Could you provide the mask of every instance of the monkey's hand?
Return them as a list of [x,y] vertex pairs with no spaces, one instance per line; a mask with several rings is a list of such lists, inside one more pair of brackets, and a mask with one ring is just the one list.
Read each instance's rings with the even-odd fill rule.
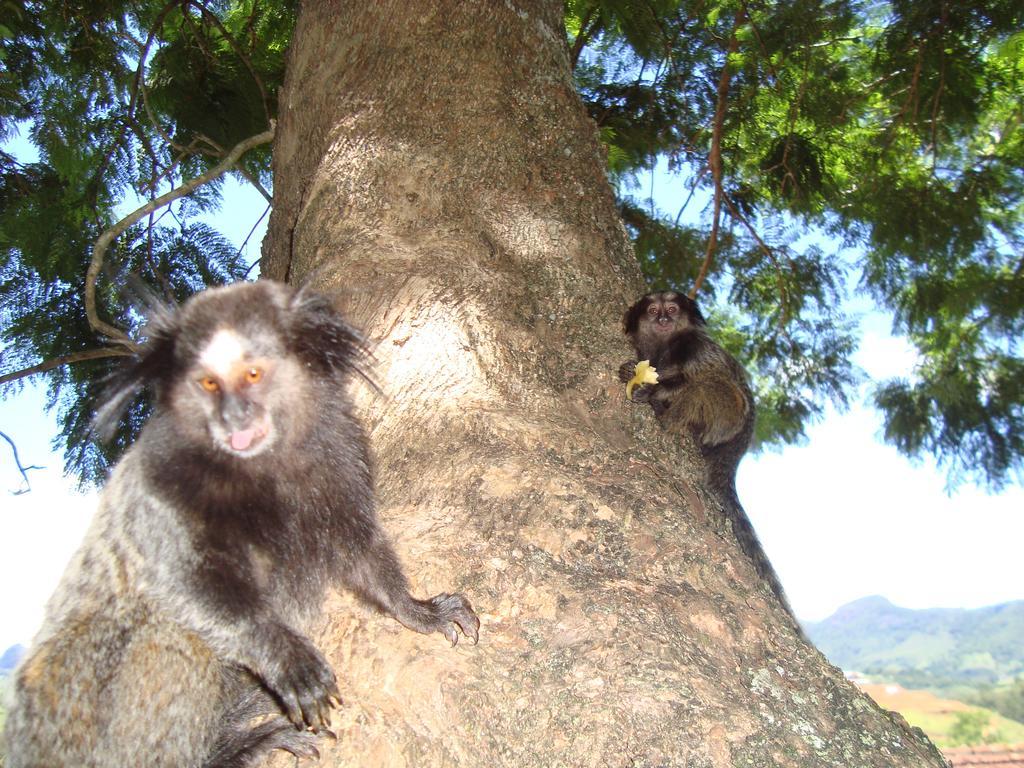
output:
[[632,391],[632,401],[639,403],[652,403],[652,397],[656,389],[655,385],[645,384],[644,385],[638,386]]
[[653,385],[658,383],[659,377],[656,369],[651,365],[649,360],[640,360],[635,367],[635,372],[633,376],[626,384],[626,395],[627,399],[638,399],[633,396],[633,392],[637,387],[651,389]]
[[273,645],[274,656],[270,663],[262,666],[258,671],[263,680],[279,700],[289,720],[298,728],[310,727],[315,733],[330,727],[330,711],[333,706],[342,702],[334,672],[319,650],[306,638],[283,627],[282,634]]
[[630,360],[621,365],[618,371],[618,377],[621,383],[628,383],[634,376],[637,363],[638,362]]

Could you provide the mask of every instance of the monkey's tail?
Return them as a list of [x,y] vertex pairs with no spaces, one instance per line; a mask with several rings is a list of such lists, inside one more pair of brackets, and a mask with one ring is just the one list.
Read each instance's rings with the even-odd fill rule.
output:
[[756,532],[739,499],[735,484],[735,475],[738,461],[732,458],[737,452],[731,445],[724,444],[704,449],[705,462],[708,468],[708,484],[719,496],[734,535],[744,553],[753,564],[758,575],[769,587],[789,617],[798,634],[806,641],[806,636],[792,609],[781,583],[757,536]]

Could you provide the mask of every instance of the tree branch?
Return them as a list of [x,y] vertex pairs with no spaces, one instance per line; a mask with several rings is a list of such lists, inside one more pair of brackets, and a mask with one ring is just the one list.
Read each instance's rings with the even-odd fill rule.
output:
[[[259,180],[241,165],[237,165],[234,170],[245,178],[265,199],[270,206],[273,202],[272,195],[263,187]],[[219,156],[224,156],[225,150],[215,141],[209,137],[199,133],[196,138],[212,147]]]
[[53,358],[37,365],[13,372],[0,375],[0,385],[8,383],[37,373],[41,373],[63,365],[94,359],[99,359],[108,357],[127,356],[134,354],[134,349],[126,345],[114,347],[105,347],[77,352]]
[[16,491],[12,491],[12,495],[20,495],[30,491],[31,488],[27,472],[30,470],[39,470],[44,468],[36,465],[22,466],[16,444],[6,433],[0,431],[0,436],[8,442],[12,451],[15,464],[23,479],[23,487]]
[[[934,176],[939,152],[937,143],[938,139],[938,118],[941,105],[941,101],[945,86],[946,58],[944,46],[939,46],[939,55],[940,59],[939,80],[933,99],[931,115],[930,137],[932,158],[932,173]],[[948,9],[944,3],[941,12],[941,28],[943,29],[947,26],[948,18]]]
[[771,74],[774,81],[773,85],[778,86],[780,79],[776,70],[771,61],[771,57],[760,33],[759,27],[751,15],[747,4],[745,0],[741,0],[741,4],[744,15],[751,25],[754,36],[757,41],[762,53],[764,63],[766,67]]
[[704,258],[697,277],[689,294],[691,299],[696,297],[708,273],[717,243],[723,193],[722,176],[721,144],[730,82],[732,74],[728,58],[736,51],[738,44],[737,31],[745,16],[741,11],[735,19],[719,79],[717,90],[717,98],[713,126],[711,151],[708,161],[712,174],[714,186],[714,201],[711,231]]
[[107,248],[117,237],[152,211],[190,193],[200,186],[214,180],[233,167],[245,152],[254,147],[271,142],[275,134],[275,123],[268,130],[241,141],[215,167],[172,190],[150,201],[125,217],[98,237],[93,249],[92,259],[86,275],[85,296],[86,313],[91,327],[117,343],[133,348],[133,343],[123,331],[104,322],[97,314],[95,293],[97,280]]
[[[580,30],[575,39],[570,54],[570,66],[572,71],[575,71],[581,53],[586,44],[589,40],[600,21],[596,6],[589,9],[581,21]],[[589,30],[588,27],[593,19],[593,25]]]
[[263,196],[269,205],[272,205],[273,201],[272,195],[263,187],[258,178],[253,175],[243,167],[240,165],[234,169],[240,174]]

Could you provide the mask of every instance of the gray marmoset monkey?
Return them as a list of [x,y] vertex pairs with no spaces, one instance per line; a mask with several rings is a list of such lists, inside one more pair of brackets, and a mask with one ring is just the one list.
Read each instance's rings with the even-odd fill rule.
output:
[[279,748],[300,756],[316,756],[316,733],[329,727],[330,709],[341,700],[333,670],[303,631],[319,613],[326,589],[341,585],[417,633],[441,632],[453,645],[461,633],[477,642],[479,621],[465,597],[443,593],[422,601],[410,595],[402,567],[376,517],[367,439],[353,412],[345,381],[366,355],[362,339],[320,295],[261,280],[204,291],[176,310],[154,310],[146,330],[147,341],[135,359],[117,375],[95,420],[97,431],[109,433],[143,388],[151,390],[155,409],[137,440],[111,474],[90,529],[47,607],[44,623],[13,681],[14,696],[5,731],[8,768],[247,767]]
[[755,418],[753,397],[743,367],[707,334],[705,320],[696,303],[687,296],[670,291],[647,294],[627,310],[623,319],[624,332],[635,348],[638,359],[624,362],[619,371],[619,379],[625,383],[632,379],[637,361],[648,360],[658,373],[658,383],[638,386],[632,393],[633,402],[649,403],[662,427],[670,432],[690,434],[699,445],[707,467],[709,486],[719,495],[735,536],[745,553],[799,628],[779,581],[738,498],[735,486],[736,470],[751,441]]

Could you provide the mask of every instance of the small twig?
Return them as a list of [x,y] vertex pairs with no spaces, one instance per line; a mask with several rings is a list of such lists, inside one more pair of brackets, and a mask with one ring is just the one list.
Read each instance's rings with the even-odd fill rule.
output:
[[6,433],[0,431],[0,437],[3,437],[9,444],[12,451],[15,464],[23,479],[23,487],[15,491],[11,491],[12,495],[20,495],[30,491],[31,488],[27,472],[30,470],[40,470],[44,468],[36,465],[22,466],[16,444]]
[[782,268],[774,251],[761,237],[746,217],[742,214],[728,196],[724,194],[723,199],[731,215],[742,224],[771,262],[775,269],[782,308],[782,316],[781,321],[784,326],[789,323],[789,298],[782,273]]
[[788,165],[790,152],[796,124],[809,81],[809,75],[810,57],[805,53],[803,67],[803,76],[797,97],[790,105],[789,122],[787,129],[786,139],[780,164],[784,172],[780,186],[780,193],[785,194],[786,181],[790,181],[793,187],[792,194],[797,194],[800,190],[799,180]]
[[711,231],[703,260],[696,279],[688,295],[691,299],[695,298],[707,276],[717,243],[717,239],[720,222],[721,198],[722,200],[721,188],[716,180]]
[[246,169],[240,165],[235,167],[235,171],[242,175],[265,199],[269,205],[272,205],[273,201],[272,195],[266,190],[260,182],[259,179],[254,176]]
[[757,41],[762,53],[764,62],[766,67],[771,74],[776,84],[779,82],[779,76],[772,63],[770,55],[762,37],[759,28],[750,13],[747,3],[743,0],[741,0],[741,4],[745,17],[750,23],[754,36]]
[[242,280],[247,280],[250,274],[255,267],[259,264],[261,258],[257,258],[248,266],[242,276]]
[[234,166],[245,152],[254,147],[271,142],[275,134],[275,123],[268,130],[239,142],[215,167],[140,207],[100,235],[93,249],[92,259],[86,275],[85,292],[85,307],[90,326],[96,331],[105,335],[117,343],[132,347],[133,343],[123,331],[106,323],[99,318],[96,307],[96,282],[103,263],[105,253],[110,244],[121,234],[152,211],[190,193],[200,186],[217,178]]
[[[185,10],[184,5],[193,3],[183,3],[182,22],[188,27],[192,34],[196,43],[211,63],[217,60],[213,52],[206,44],[206,42],[199,33],[200,31],[195,24],[190,16]],[[199,12],[202,13],[201,7]]]
[[656,215],[654,196],[655,180],[656,161],[652,166],[650,172],[650,182],[649,205],[650,214],[653,219]]
[[173,174],[181,163],[188,157],[192,156],[193,152],[183,153],[178,154],[164,169],[158,171],[156,167],[157,161],[155,157],[155,153],[151,153],[154,163],[154,176],[148,179],[142,180],[139,184],[148,188],[155,188],[163,180],[170,180]]
[[[941,104],[941,100],[945,86],[946,59],[944,48],[940,45],[939,50],[940,59],[939,80],[933,99],[931,115],[930,137],[932,157],[932,174],[934,175],[939,153],[937,144],[938,140],[938,116]],[[943,3],[941,19],[942,27],[946,28],[948,11]]]
[[[264,211],[250,230],[237,252],[237,255],[241,255],[251,237],[259,225],[269,212],[272,206],[268,204]],[[256,260],[247,268],[244,276],[247,277],[252,268],[258,263],[259,259]]]
[[896,93],[907,90],[907,95],[898,113],[891,119],[888,131],[888,136],[884,149],[888,150],[889,147],[895,139],[895,129],[913,102],[914,104],[911,122],[916,122],[918,109],[917,103],[919,81],[923,65],[923,53],[920,43],[917,50],[917,57],[909,86]]
[[[154,216],[154,210],[148,214],[146,263],[150,271],[161,286],[166,300],[173,301],[174,293],[169,281],[162,270],[158,269],[158,265],[154,259],[153,237],[156,224],[166,215],[166,210],[158,216]],[[150,199],[155,198],[156,194],[155,184],[150,189]],[[154,172],[156,172],[155,163],[154,164]]]
[[157,117],[149,102],[148,95],[148,91],[144,84],[140,84],[140,91],[142,98],[144,109],[154,129],[165,143],[176,151],[181,153],[192,154],[192,149],[176,143],[164,129]]
[[691,201],[704,175],[708,169],[708,165],[705,161],[705,163],[695,176],[687,197],[678,211],[674,224],[678,226],[682,215]]

